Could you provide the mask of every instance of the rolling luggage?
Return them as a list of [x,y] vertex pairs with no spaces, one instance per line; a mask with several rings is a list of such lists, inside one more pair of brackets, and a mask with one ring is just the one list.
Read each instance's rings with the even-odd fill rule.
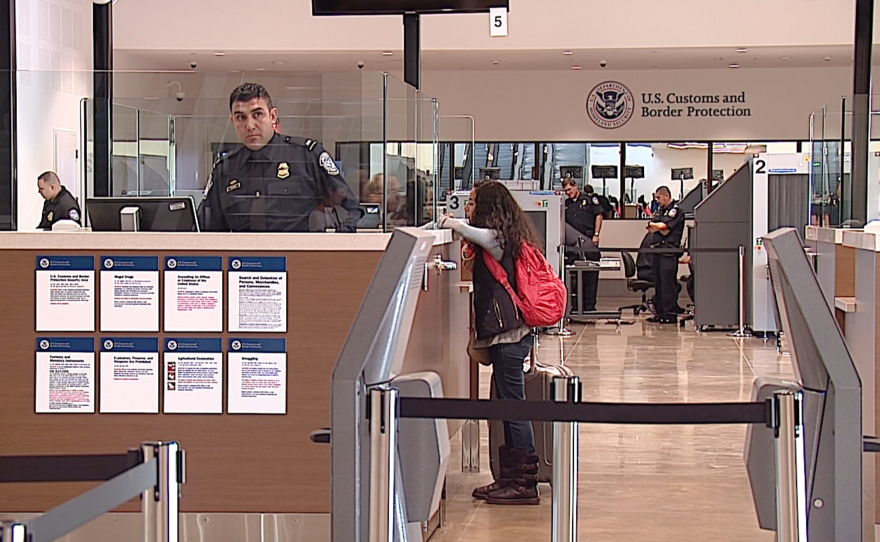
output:
[[[525,392],[527,400],[546,401],[552,401],[551,386],[554,377],[573,376],[571,369],[561,365],[544,365],[540,363],[533,362],[530,369],[525,375]],[[538,481],[542,483],[549,483],[552,479],[553,435],[553,422],[532,422],[535,439],[536,451],[540,458],[539,466]],[[503,421],[489,420],[489,428],[490,468],[493,475],[497,480],[500,467],[498,453],[498,448],[505,443]],[[490,398],[495,399],[494,381],[490,393]]]

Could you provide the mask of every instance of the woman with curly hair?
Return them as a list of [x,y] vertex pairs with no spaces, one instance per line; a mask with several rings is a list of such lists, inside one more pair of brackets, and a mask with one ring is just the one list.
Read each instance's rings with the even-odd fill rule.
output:
[[[453,230],[470,243],[473,256],[473,273],[474,295],[473,308],[476,337],[473,347],[488,349],[493,368],[493,381],[498,399],[526,400],[523,365],[533,343],[530,331],[510,295],[501,283],[495,279],[485,262],[485,258],[492,258],[500,262],[514,291],[518,291],[516,281],[516,262],[520,255],[523,241],[540,248],[540,243],[531,221],[525,214],[504,185],[495,181],[482,181],[472,190],[465,208],[467,221],[445,216],[438,221],[440,227]],[[539,504],[537,481],[539,458],[536,453],[532,424],[528,421],[504,421],[505,444],[499,448],[500,469],[498,478],[491,484],[475,489],[472,497],[494,504]]]

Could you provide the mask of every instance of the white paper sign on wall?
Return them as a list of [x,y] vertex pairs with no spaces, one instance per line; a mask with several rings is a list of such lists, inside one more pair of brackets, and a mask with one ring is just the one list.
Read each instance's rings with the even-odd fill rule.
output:
[[506,7],[498,7],[494,8],[490,8],[490,37],[506,37],[508,34],[508,15]]

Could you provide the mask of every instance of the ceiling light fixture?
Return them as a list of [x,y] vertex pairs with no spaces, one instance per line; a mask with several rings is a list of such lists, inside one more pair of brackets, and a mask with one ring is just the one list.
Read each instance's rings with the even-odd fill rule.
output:
[[738,53],[744,53],[748,52],[748,48],[737,48],[736,51]]
[[281,66],[285,64],[286,62],[284,61],[277,60],[272,62],[272,64],[276,66]]
[[571,69],[577,71],[577,70],[581,70],[581,66],[579,65],[578,65],[571,66]]
[[781,62],[782,61],[786,61],[790,60],[790,57],[786,56],[782,56],[784,57],[780,57]]
[[381,54],[384,56],[393,56],[393,51],[383,51]]
[[736,69],[734,68],[738,68],[741,66],[737,63],[731,63],[730,65],[729,63],[729,68]]
[[214,55],[215,56],[219,57],[226,56],[226,54],[227,53],[218,51],[219,52],[215,52]]
[[566,50],[568,51],[563,51],[563,53],[561,54],[568,56],[573,55],[573,51],[570,51]]
[[832,57],[828,56],[826,57],[824,57],[824,61],[828,62],[832,60]]
[[495,65],[499,65],[501,63],[497,60],[495,60],[491,62],[493,63],[491,64]]

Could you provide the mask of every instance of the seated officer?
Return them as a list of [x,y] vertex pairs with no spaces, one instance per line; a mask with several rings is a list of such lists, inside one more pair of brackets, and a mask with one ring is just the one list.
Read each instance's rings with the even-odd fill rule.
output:
[[57,174],[51,171],[46,171],[38,176],[38,191],[45,200],[43,207],[41,221],[37,229],[50,230],[57,221],[66,219],[71,220],[81,225],[81,212],[75,197],[61,184]]
[[[575,180],[569,177],[563,181],[563,188],[568,198],[565,203],[565,222],[586,238],[583,248],[588,250],[583,254],[586,260],[599,262],[601,258],[601,254],[597,247],[599,243],[599,233],[601,229],[603,220],[603,212],[597,195],[582,193],[579,189]],[[582,273],[582,282],[577,289],[583,297],[583,308],[585,312],[595,310],[599,277],[597,272]],[[572,264],[568,260],[566,264]]]
[[345,193],[339,205],[347,212],[338,215],[345,218],[336,231],[352,232],[363,213],[354,194],[346,183],[329,153],[315,140],[282,135],[275,132],[278,114],[266,89],[259,84],[245,83],[236,88],[230,96],[231,119],[242,146],[218,160],[208,181],[199,211],[199,218],[202,231],[299,232],[309,232],[311,213],[323,204],[327,195],[341,190]]
[[[677,302],[679,287],[677,279],[680,252],[658,253],[652,254],[652,272],[655,291],[655,298],[656,317],[647,319],[650,323],[676,323],[677,315],[681,312]],[[649,247],[654,248],[680,249],[684,227],[684,214],[680,212],[678,202],[672,199],[671,193],[667,186],[662,186],[657,189],[656,195],[659,206],[647,226],[648,231],[652,234]]]

